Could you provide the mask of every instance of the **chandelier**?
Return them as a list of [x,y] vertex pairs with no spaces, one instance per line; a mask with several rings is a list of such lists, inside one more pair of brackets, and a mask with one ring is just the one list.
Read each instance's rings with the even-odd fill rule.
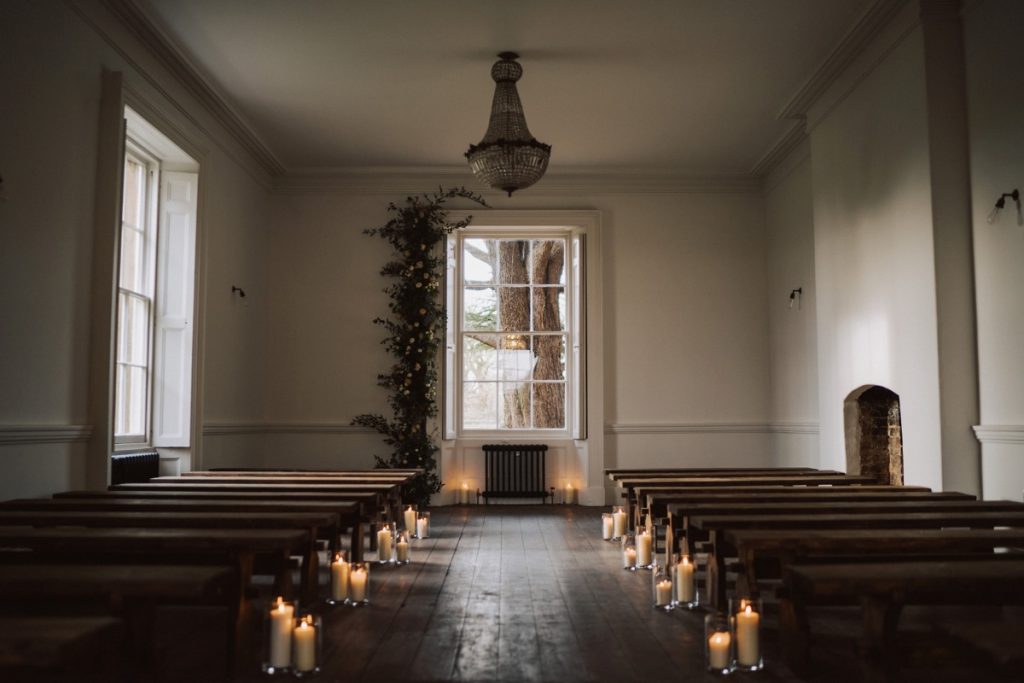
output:
[[491,187],[505,191],[511,196],[513,192],[533,185],[541,178],[547,169],[551,146],[537,141],[530,132],[526,123],[522,105],[515,84],[522,75],[522,66],[515,61],[519,56],[512,52],[503,52],[498,55],[500,60],[491,67],[491,75],[496,84],[488,128],[481,142],[471,146],[465,155],[475,176]]

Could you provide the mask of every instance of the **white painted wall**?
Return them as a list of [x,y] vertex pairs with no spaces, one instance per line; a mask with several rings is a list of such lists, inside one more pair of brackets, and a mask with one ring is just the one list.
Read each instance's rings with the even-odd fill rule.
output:
[[[759,192],[523,195],[510,199],[489,196],[496,208],[595,209],[602,212],[601,241],[604,306],[596,328],[603,331],[604,358],[592,355],[589,362],[604,364],[604,419],[590,425],[590,441],[604,439],[603,449],[566,447],[565,454],[553,459],[552,474],[561,477],[575,469],[598,494],[603,487],[602,467],[768,463],[767,323],[763,306],[764,268],[764,213]],[[318,191],[274,196],[269,268],[270,327],[266,422],[272,425],[303,425],[291,433],[276,434],[280,457],[296,457],[295,463],[330,462],[356,464],[365,462],[374,437],[343,428],[356,413],[386,410],[385,395],[375,384],[376,374],[390,362],[378,343],[382,333],[369,322],[387,309],[378,270],[388,254],[387,244],[360,232],[386,220],[385,205],[403,195]],[[459,478],[476,464],[466,464],[467,453],[476,451],[457,447],[446,452],[444,460]]]
[[1024,72],[1024,54],[1020,42],[1020,28],[1024,23],[1024,4],[1011,0],[986,0],[973,6],[964,17],[968,92],[978,340],[978,354],[981,415],[983,493],[986,498],[1021,499],[1024,488],[1024,282],[1024,227],[1018,225],[1012,204],[990,225],[985,220],[999,194],[1017,188],[1024,192],[1024,93],[1019,86],[1020,74]]
[[[208,174],[203,202],[210,290],[198,310],[206,313],[207,416],[259,416],[262,319],[233,310],[227,282],[245,281],[259,272],[265,241],[259,233],[267,192],[264,185],[234,160],[245,156],[213,120],[98,3],[67,3],[56,0],[9,0],[2,8],[3,39],[0,43],[0,120],[0,168],[7,200],[0,202],[0,310],[3,323],[0,341],[0,498],[41,495],[85,485],[85,445],[76,434],[53,437],[36,428],[32,439],[20,439],[13,427],[63,427],[86,424],[87,416],[89,318],[99,102],[102,69],[124,71],[126,82],[160,111],[177,130],[205,151],[202,172]],[[95,22],[117,46],[117,50],[88,22]]]
[[[815,287],[813,207],[809,142],[803,142],[765,180],[764,200],[767,237],[767,285],[765,301],[769,326],[770,418],[773,428],[773,463],[780,466],[817,466],[819,461],[818,442],[818,386],[816,333],[817,307]],[[789,293],[798,288],[802,289],[798,305],[790,305]]]
[[830,109],[810,132],[813,191],[821,465],[845,470],[842,402],[850,392],[868,383],[886,386],[901,396],[906,483],[942,488],[942,477],[936,305],[926,100],[921,28],[914,28],[851,89],[825,99]]

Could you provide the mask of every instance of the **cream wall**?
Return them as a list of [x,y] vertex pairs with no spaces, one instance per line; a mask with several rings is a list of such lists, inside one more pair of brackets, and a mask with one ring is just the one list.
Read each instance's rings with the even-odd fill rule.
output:
[[973,7],[965,16],[965,31],[971,153],[970,166],[972,186],[981,416],[982,464],[983,491],[986,498],[1021,499],[1024,486],[1024,302],[1024,227],[1018,224],[1012,202],[993,225],[985,221],[998,196],[1015,188],[1024,191],[1024,93],[1019,86],[1024,67],[1024,52],[1021,48],[1019,29],[1024,23],[1024,4],[1013,0],[988,0]]
[[164,117],[175,135],[200,151],[204,173],[202,230],[206,237],[207,295],[198,308],[205,317],[206,415],[251,418],[261,412],[262,319],[258,300],[245,312],[232,308],[228,282],[249,282],[259,274],[265,240],[260,234],[269,180],[264,172],[253,169],[244,152],[212,118],[98,2],[67,3],[56,0],[8,0],[2,8],[0,51],[0,120],[0,169],[6,201],[0,201],[0,309],[3,318],[0,339],[0,498],[40,495],[85,485],[85,457],[88,434],[88,370],[99,103],[102,69],[124,72],[125,83]]
[[[765,179],[764,200],[767,240],[767,283],[765,303],[769,328],[770,420],[773,426],[772,463],[781,466],[817,466],[819,461],[818,440],[818,406],[816,324],[817,320],[814,257],[814,231],[810,152],[809,143],[803,142]],[[798,305],[790,305],[789,293],[798,288],[802,289]]]
[[[588,362],[602,364],[604,420],[590,423],[590,446],[559,443],[551,468],[553,477],[577,471],[593,489],[603,490],[602,467],[659,465],[766,464],[769,456],[768,417],[767,327],[764,306],[764,212],[757,188],[723,192],[586,193],[586,188],[562,195],[526,192],[510,200],[492,195],[487,198],[499,209],[593,209],[601,212],[600,276],[605,298],[595,329],[602,331],[603,358],[592,356]],[[370,453],[386,453],[374,436],[345,427],[356,413],[385,410],[385,394],[375,386],[376,374],[390,363],[378,343],[382,332],[369,322],[387,310],[378,269],[388,254],[387,244],[360,232],[386,220],[385,205],[405,194],[314,190],[275,195],[268,275],[271,329],[268,346],[266,421],[279,453],[295,454],[295,464],[338,462],[366,464]],[[448,461],[459,471],[445,474],[452,478],[477,469],[462,449]]]

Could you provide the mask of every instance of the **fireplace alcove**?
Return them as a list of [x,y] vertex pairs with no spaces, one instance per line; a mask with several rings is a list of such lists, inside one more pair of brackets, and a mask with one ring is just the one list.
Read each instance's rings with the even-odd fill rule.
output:
[[844,410],[847,473],[874,476],[880,484],[902,485],[904,481],[903,446],[899,396],[887,388],[875,385],[865,385],[851,392],[845,399]]

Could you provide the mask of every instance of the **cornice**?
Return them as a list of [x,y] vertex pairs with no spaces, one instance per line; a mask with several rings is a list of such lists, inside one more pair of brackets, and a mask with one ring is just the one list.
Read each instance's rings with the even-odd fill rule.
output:
[[0,425],[0,445],[11,445],[88,442],[92,433],[92,425]]
[[[759,177],[745,173],[695,174],[671,170],[659,171],[628,169],[613,169],[598,171],[579,169],[568,169],[550,172],[539,182],[516,196],[543,196],[621,194],[747,193],[760,191]],[[480,190],[478,183],[467,168],[446,166],[432,167],[356,167],[325,169],[301,169],[276,178],[273,191],[280,194],[401,194],[418,193],[429,187],[460,185],[479,191],[486,197],[503,197],[503,193],[491,190]]]
[[979,442],[983,444],[990,444],[994,443],[1003,444],[1007,444],[1024,445],[1024,425],[976,425],[973,429]]
[[809,109],[829,88],[837,79],[862,53],[879,32],[897,13],[908,0],[876,0],[865,12],[858,21],[841,40],[812,75],[791,98],[778,115],[779,119],[797,119],[806,118]]
[[805,121],[801,119],[791,126],[787,132],[775,142],[772,146],[758,161],[751,170],[751,175],[761,178],[765,178],[801,144],[807,137]]
[[256,162],[265,171],[273,177],[285,173],[285,168],[227,100],[208,79],[204,77],[187,56],[175,46],[173,42],[157,24],[130,0],[100,0],[104,5],[197,100]]

